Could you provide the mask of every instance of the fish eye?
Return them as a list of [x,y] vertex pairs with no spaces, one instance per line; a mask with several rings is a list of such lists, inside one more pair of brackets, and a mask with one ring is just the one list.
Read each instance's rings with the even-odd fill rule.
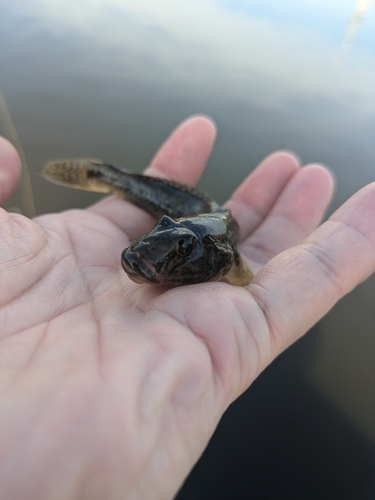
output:
[[185,235],[178,240],[178,244],[176,250],[178,255],[185,256],[190,255],[194,249],[196,245],[197,241],[197,237],[190,235]]

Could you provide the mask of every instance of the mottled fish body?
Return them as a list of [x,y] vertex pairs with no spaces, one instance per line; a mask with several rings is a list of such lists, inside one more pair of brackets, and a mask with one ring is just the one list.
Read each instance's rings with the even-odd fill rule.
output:
[[253,275],[240,256],[236,248],[239,234],[238,224],[228,211],[199,190],[167,180],[128,172],[121,168],[93,159],[73,159],[50,162],[40,172],[43,177],[52,182],[66,186],[84,190],[115,194],[140,207],[159,219],[151,231],[135,241],[122,252],[121,259],[122,267],[132,280],[139,283],[174,286],[213,281],[225,280],[235,285],[246,286],[251,280]]

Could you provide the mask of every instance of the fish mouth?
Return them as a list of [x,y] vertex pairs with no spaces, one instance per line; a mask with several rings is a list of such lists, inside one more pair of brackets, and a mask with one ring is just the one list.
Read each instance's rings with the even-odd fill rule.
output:
[[156,284],[160,284],[160,282],[157,278],[157,274],[153,266],[145,257],[141,256],[136,252],[128,249],[125,249],[122,253],[121,259],[121,263],[124,270],[128,275],[131,280],[139,284],[149,283]]

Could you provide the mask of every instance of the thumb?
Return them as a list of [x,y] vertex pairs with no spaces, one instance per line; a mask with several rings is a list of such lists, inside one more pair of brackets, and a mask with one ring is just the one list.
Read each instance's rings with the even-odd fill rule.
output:
[[371,183],[355,194],[323,224],[319,227],[301,244],[283,252],[270,261],[258,274],[249,287],[253,296],[264,313],[272,335],[273,357],[277,355],[303,334],[325,315],[336,302],[375,271],[375,183]]

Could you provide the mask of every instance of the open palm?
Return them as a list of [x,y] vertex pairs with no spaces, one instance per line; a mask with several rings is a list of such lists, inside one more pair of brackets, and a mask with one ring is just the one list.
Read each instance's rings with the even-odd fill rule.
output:
[[[280,151],[266,158],[226,203],[240,224],[242,240],[240,250],[257,277],[244,289],[224,283],[208,283],[171,289],[134,284],[121,269],[120,255],[131,239],[138,237],[152,226],[153,219],[141,210],[112,196],[89,208],[42,216],[32,220],[0,210],[0,394],[0,499],[147,499],[172,497],[203,450],[226,406],[246,389],[267,364],[325,314],[336,301],[375,270],[375,185],[367,186],[347,202],[324,224],[316,229],[333,192],[330,174],[318,164],[301,168],[294,156]],[[194,117],[179,126],[158,152],[146,173],[192,185],[197,182],[212,147],[215,133],[212,123],[203,117]],[[9,143],[0,141],[0,201],[4,201],[15,187],[19,170],[18,158]]]

